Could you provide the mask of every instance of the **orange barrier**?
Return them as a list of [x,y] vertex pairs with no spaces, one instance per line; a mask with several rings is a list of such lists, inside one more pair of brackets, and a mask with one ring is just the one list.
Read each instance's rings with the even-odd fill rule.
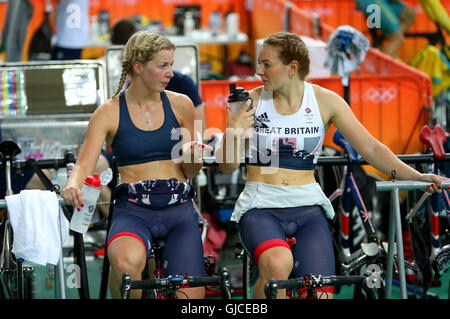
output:
[[407,75],[412,78],[413,78],[419,83],[421,83],[420,88],[421,95],[420,98],[420,104],[424,106],[428,106],[431,108],[433,103],[433,99],[431,86],[431,82],[427,74],[413,67],[399,61],[393,59],[389,56],[376,49],[371,48],[367,53],[364,61],[360,66],[361,70],[357,73],[364,75],[376,74],[385,75]]
[[1,2],[0,5],[0,28],[3,29],[4,24],[6,16],[7,9],[8,3],[6,2]]
[[253,9],[251,13],[252,33],[252,39],[253,41],[257,39],[265,38],[271,34],[285,29],[286,17],[286,6],[287,0],[253,0]]
[[[292,7],[289,12],[289,22],[290,20],[289,29],[290,31],[301,35],[305,35],[310,37],[319,39],[326,42],[334,30],[335,28],[320,20],[319,30],[317,30],[315,30],[314,26],[313,17],[308,11],[298,7]],[[317,31],[320,33],[317,35]]]
[[319,16],[320,22],[328,25],[334,29],[341,25],[350,25],[361,32],[368,31],[366,25],[366,17],[357,9],[355,0],[316,0],[312,1],[302,0],[293,0],[292,3],[297,7],[305,11],[310,16],[315,13]]
[[[426,105],[421,104],[422,96],[421,88],[423,84],[406,75],[367,75],[351,77],[350,82],[350,102],[353,113],[371,134],[386,145],[396,154],[409,154],[417,152],[422,152],[425,150],[422,143],[418,139],[420,129],[424,124],[428,123],[428,110]],[[325,145],[336,148],[331,138],[335,128],[330,128],[326,137]],[[331,89],[336,92],[320,79],[311,79],[312,82]],[[339,79],[334,85],[341,85]]]
[[[3,30],[6,17],[7,7],[8,3],[7,2],[4,2],[0,3],[0,29]],[[0,60],[4,61],[6,60],[6,56],[5,52],[0,52]],[[2,42],[1,35],[0,33],[0,43]]]

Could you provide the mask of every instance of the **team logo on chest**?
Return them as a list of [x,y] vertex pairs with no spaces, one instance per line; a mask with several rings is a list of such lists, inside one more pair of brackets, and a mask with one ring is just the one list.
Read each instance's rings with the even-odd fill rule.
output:
[[306,124],[312,124],[312,122],[314,118],[314,114],[311,108],[307,106],[306,106],[304,110],[304,111],[303,115],[306,121]]

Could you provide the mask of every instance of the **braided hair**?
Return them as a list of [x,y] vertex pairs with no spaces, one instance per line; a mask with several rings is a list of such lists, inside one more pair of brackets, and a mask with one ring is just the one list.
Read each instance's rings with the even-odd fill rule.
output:
[[144,64],[153,59],[156,53],[162,50],[175,50],[175,45],[165,36],[159,34],[146,31],[138,31],[131,36],[125,45],[122,56],[122,71],[117,90],[114,94],[113,97],[119,94],[125,82],[127,74],[132,76],[133,72],[133,63],[137,61]]

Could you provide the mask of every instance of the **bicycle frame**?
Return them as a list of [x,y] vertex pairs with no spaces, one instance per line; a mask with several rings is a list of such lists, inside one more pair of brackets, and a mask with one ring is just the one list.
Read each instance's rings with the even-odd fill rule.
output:
[[[351,164],[344,167],[344,176],[339,187],[328,199],[332,202],[340,197],[339,205],[340,223],[340,235],[341,255],[344,259],[340,266],[343,273],[347,274],[365,264],[371,259],[376,259],[382,250],[380,243],[371,219],[366,208],[351,170]],[[367,243],[361,243],[361,248],[353,253],[350,252],[349,237],[350,201],[353,198],[363,225],[367,238]],[[342,135],[336,130],[333,137],[334,142],[344,149],[351,162],[358,163],[358,155],[354,149],[347,143]]]
[[[5,165],[6,181],[7,187],[6,192],[6,196],[13,195],[11,180],[11,171],[14,166],[19,172],[20,169],[33,168],[44,184],[47,188],[53,191],[58,191],[42,172],[40,168],[55,168],[66,167],[69,174],[75,162],[75,158],[71,151],[66,151],[63,159],[49,159],[36,161],[33,157],[26,160],[13,161],[13,157],[20,153],[20,149],[15,142],[6,140],[1,143],[1,154],[3,158],[2,166]],[[24,275],[33,272],[33,267],[23,265],[24,259],[18,258],[15,262],[12,258],[11,239],[13,235],[5,200],[0,200],[0,208],[6,208],[1,226],[3,230],[3,235],[0,259],[0,275],[8,274],[16,274],[17,278],[16,289],[17,297],[22,300],[25,296],[24,285]],[[63,255],[61,250],[60,258],[58,262],[59,276],[59,282],[64,283]],[[65,299],[65,294],[64,285],[60,284],[59,287],[60,298]],[[11,287],[9,287],[2,282],[2,285],[8,290],[7,293],[11,296]],[[64,205],[65,201],[60,198],[60,205]]]

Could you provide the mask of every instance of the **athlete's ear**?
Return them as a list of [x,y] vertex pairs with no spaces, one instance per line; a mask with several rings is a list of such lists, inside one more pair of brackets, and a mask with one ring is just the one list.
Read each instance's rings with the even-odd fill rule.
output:
[[141,75],[143,70],[143,65],[142,63],[138,61],[134,61],[133,64],[133,72],[138,75]]
[[299,64],[297,60],[293,60],[289,63],[288,67],[289,65],[289,76],[291,77],[296,74],[297,74],[299,68]]

